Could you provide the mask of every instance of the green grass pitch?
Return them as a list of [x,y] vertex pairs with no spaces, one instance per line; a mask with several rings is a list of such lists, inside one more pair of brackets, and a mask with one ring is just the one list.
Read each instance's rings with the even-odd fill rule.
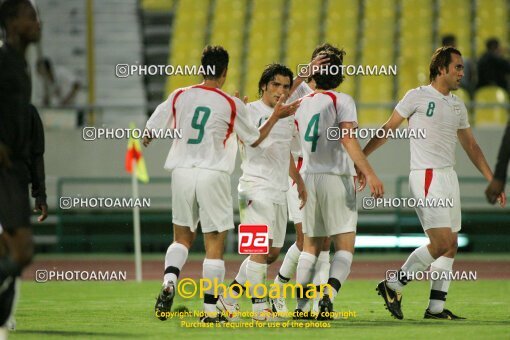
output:
[[[268,323],[262,328],[244,328],[240,329],[222,328],[194,329],[181,327],[179,319],[170,319],[164,322],[157,320],[154,315],[153,308],[160,281],[150,281],[139,284],[135,282],[52,282],[46,283],[24,282],[16,316],[17,330],[9,334],[11,339],[61,339],[65,338],[98,339],[137,339],[141,338],[164,339],[200,339],[216,337],[220,339],[311,339],[319,337],[329,338],[382,339],[395,339],[401,337],[416,339],[468,339],[472,338],[489,339],[508,339],[510,335],[510,281],[499,281],[453,282],[448,295],[447,308],[469,319],[464,321],[440,321],[423,319],[423,314],[428,302],[429,286],[428,282],[412,282],[404,289],[403,300],[404,321],[394,320],[384,308],[382,299],[375,293],[376,280],[352,280],[346,282],[340,294],[334,302],[335,311],[356,311],[356,318],[332,321],[329,328],[268,328]],[[185,305],[191,310],[201,311],[201,301],[197,298],[187,300],[177,297],[173,306]],[[245,297],[239,301],[243,311],[250,311],[250,302]],[[186,318],[187,322],[197,322],[199,318]],[[294,307],[294,302],[288,301],[289,308]],[[248,318],[241,321],[247,323],[252,321]]]

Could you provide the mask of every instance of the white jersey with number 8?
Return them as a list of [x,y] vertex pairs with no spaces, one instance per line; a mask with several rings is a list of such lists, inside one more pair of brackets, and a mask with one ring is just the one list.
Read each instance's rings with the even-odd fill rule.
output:
[[414,138],[410,140],[411,164],[411,170],[435,169],[451,167],[455,166],[455,151],[457,139],[457,130],[462,129],[469,128],[467,109],[462,101],[456,96],[452,94],[445,96],[439,92],[430,85],[417,88],[409,91],[397,105],[395,109],[401,116],[409,119],[409,129],[413,130],[424,129],[426,138]]

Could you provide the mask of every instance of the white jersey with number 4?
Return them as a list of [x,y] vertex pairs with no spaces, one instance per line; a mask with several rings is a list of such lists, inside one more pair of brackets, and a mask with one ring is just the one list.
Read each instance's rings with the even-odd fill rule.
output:
[[230,174],[234,171],[237,146],[234,132],[247,145],[253,144],[259,137],[259,131],[249,119],[244,103],[240,100],[227,94],[219,89],[198,85],[177,89],[169,96],[167,100],[158,106],[146,124],[146,129],[182,129],[182,139],[174,139],[170,151],[166,160],[164,168],[170,171],[176,168],[198,168],[222,171]]
[[303,154],[303,166],[301,170],[302,174],[319,173],[342,175],[353,175],[350,163],[350,158],[339,140],[328,140],[327,135],[327,129],[331,127],[338,128],[340,123],[345,122],[352,122],[357,128],[357,115],[354,101],[349,95],[333,91],[326,91],[324,92],[316,92],[302,98],[300,106],[295,115],[299,131]]
[[424,129],[426,138],[414,138],[410,140],[411,164],[411,170],[432,169],[451,167],[455,165],[455,150],[457,139],[457,130],[462,129],[469,128],[467,109],[462,101],[456,96],[451,93],[446,96],[442,94],[430,85],[423,86],[410,90],[398,104],[395,109],[402,117],[408,118],[410,130]]
[[[293,115],[279,120],[274,126],[260,147],[252,148],[245,144],[241,149],[241,155],[243,159],[242,167],[243,173],[240,179],[238,188],[240,196],[250,199],[256,199],[269,200],[274,203],[285,204],[285,194],[288,189],[288,179],[290,156],[290,146],[293,136],[297,134],[297,129],[295,125]],[[250,118],[255,125],[260,127],[267,120],[274,110],[261,100],[247,104],[247,108]]]

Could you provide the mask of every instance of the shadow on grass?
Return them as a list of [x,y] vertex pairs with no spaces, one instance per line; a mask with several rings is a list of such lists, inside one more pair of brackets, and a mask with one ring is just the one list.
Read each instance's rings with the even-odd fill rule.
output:
[[139,335],[123,333],[117,333],[95,332],[71,331],[46,330],[16,330],[13,334],[20,335],[54,335],[67,337],[72,336],[84,336],[91,337],[98,336],[102,337],[121,338],[138,338]]

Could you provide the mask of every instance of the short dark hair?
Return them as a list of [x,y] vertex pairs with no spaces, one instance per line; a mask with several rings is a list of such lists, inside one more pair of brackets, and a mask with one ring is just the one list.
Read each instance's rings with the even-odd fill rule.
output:
[[285,77],[289,77],[290,81],[290,87],[292,87],[293,81],[293,72],[289,68],[284,65],[276,63],[273,63],[266,66],[261,76],[259,81],[258,88],[259,96],[262,96],[263,90],[262,88],[267,85],[270,81],[274,80],[277,75],[281,75]]
[[17,17],[19,13],[19,9],[20,5],[24,4],[28,4],[32,6],[31,2],[28,0],[5,0],[2,2],[0,1],[0,27],[6,30],[7,28],[7,22],[11,19]]
[[[208,45],[203,49],[201,60],[201,64],[204,68],[206,72],[204,76],[205,79],[217,79],[221,77],[224,71],[228,68],[229,58],[228,52],[221,46],[212,46]],[[214,74],[207,74],[208,67],[214,67]]]
[[452,59],[451,56],[452,53],[457,55],[462,56],[459,50],[451,46],[444,46],[436,49],[431,58],[429,70],[430,71],[429,76],[430,81],[433,81],[440,73],[439,69],[442,67],[448,68],[448,66],[451,62]]
[[315,81],[317,89],[328,90],[337,88],[344,80],[342,64],[343,62],[343,57],[345,53],[343,50],[340,50],[341,53],[337,53],[332,50],[326,50],[319,53],[324,55],[328,57],[329,61],[327,65],[320,65],[320,71],[314,74],[311,78]]
[[486,46],[487,50],[492,51],[494,51],[498,49],[499,47],[499,40],[496,38],[492,37],[486,41]]
[[442,37],[442,46],[454,46],[455,48],[456,43],[456,39],[455,35],[451,34],[447,34]]
[[328,43],[324,43],[322,44],[317,46],[314,50],[312,54],[311,60],[312,60],[320,53],[329,50],[339,55],[341,54],[343,59],[343,55],[345,55],[345,51],[334,46]]

